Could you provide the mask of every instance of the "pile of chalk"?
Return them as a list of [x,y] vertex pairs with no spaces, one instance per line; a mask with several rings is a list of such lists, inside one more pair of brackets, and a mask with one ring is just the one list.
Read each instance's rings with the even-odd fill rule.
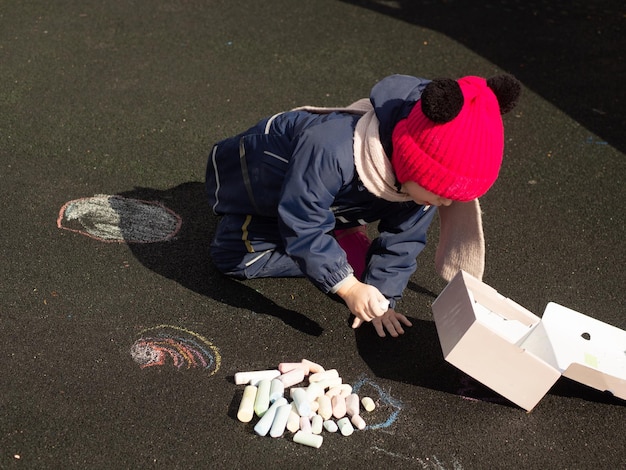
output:
[[[357,394],[352,392],[352,386],[343,382],[336,369],[326,369],[311,361],[304,359],[300,362],[288,362],[280,363],[277,369],[237,372],[234,377],[236,385],[245,385],[237,416],[238,420],[246,423],[252,421],[255,415],[260,418],[254,427],[254,432],[260,436],[282,437],[286,431],[293,433],[293,442],[319,448],[323,442],[322,431],[335,432],[339,431],[343,436],[351,436],[355,428],[361,430],[367,426],[360,414],[360,406],[370,413],[375,407],[374,401],[369,397],[360,398]],[[286,398],[287,393],[291,401]]]

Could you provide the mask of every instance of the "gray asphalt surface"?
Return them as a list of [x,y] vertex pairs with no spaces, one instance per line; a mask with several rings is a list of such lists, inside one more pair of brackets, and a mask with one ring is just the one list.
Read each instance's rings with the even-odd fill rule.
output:
[[[208,246],[215,223],[203,196],[205,162],[213,142],[242,130],[266,115],[301,105],[342,106],[367,95],[372,85],[391,72],[430,77],[514,73],[525,85],[523,100],[506,119],[506,155],[500,179],[482,202],[488,250],[485,282],[539,316],[551,300],[625,330],[626,255],[624,93],[625,10],[621,2],[534,2],[490,1],[471,7],[462,2],[310,1],[140,0],[127,2],[8,0],[0,4],[0,191],[2,202],[0,325],[4,340],[0,346],[0,468],[360,468],[475,469],[498,468],[613,469],[626,467],[626,408],[623,401],[562,378],[531,413],[527,413],[443,361],[430,306],[444,285],[432,268],[435,242],[429,245],[399,307],[415,324],[401,339],[379,339],[368,326],[352,331],[346,308],[302,279],[257,280],[243,283],[225,279],[209,264]],[[304,357],[339,371],[345,381],[377,400],[379,407],[367,418],[370,428],[347,437],[327,433],[321,449],[294,444],[289,435],[280,439],[255,436],[252,427],[235,419],[242,390],[232,379],[237,371],[272,368]],[[68,203],[97,195],[112,195],[160,203],[147,205],[172,232],[178,220],[183,224],[173,240],[148,244],[106,242],[58,227],[59,214]],[[142,368],[137,355],[151,342],[179,352],[182,362]],[[183,345],[200,353],[184,356]]]

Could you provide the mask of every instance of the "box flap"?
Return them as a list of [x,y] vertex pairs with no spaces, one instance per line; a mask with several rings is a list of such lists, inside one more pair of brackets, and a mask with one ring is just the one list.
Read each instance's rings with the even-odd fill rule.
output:
[[547,335],[558,366],[563,375],[569,378],[602,391],[607,391],[620,398],[626,399],[626,331],[552,302],[547,306],[542,318],[542,323]]

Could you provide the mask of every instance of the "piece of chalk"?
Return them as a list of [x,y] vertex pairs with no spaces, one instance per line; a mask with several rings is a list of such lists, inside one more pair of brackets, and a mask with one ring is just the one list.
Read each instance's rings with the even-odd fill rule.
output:
[[260,380],[264,379],[268,379],[270,380],[282,374],[279,370],[274,369],[272,370],[263,370],[255,371],[237,372],[234,376],[235,384],[240,385],[249,384],[257,386]]
[[244,390],[238,411],[237,416],[238,420],[242,422],[250,422],[254,415],[254,405],[256,397],[257,391],[257,387],[252,385],[247,385]]
[[323,419],[319,414],[318,416],[317,414],[312,417],[311,422],[311,432],[314,434],[321,434],[321,433],[323,429]]
[[385,299],[386,300],[380,301],[379,306],[383,313],[385,313],[389,308],[390,303],[389,300]]
[[319,383],[313,382],[315,383],[310,383],[306,389],[306,392],[308,397],[310,401],[316,400],[319,397],[324,395],[325,391],[325,389]]
[[333,379],[339,377],[338,371],[335,369],[331,369],[321,372],[314,373],[309,376],[309,382],[322,382],[329,379]]
[[320,365],[316,363],[306,359],[302,359],[301,363],[305,366],[308,371],[308,373],[317,373],[322,372],[326,369]]
[[309,405],[311,410],[311,413],[312,415],[317,413],[319,409],[319,402],[315,400],[316,401],[309,401]]
[[338,419],[343,418],[346,414],[346,402],[345,398],[340,395],[336,395],[331,398],[332,409],[332,413],[334,417]]
[[289,371],[279,376],[278,379],[282,381],[285,388],[287,388],[300,383],[303,381],[305,376],[303,368],[297,368]]
[[284,404],[276,410],[275,416],[270,429],[270,437],[276,438],[282,436],[285,430],[291,408],[291,404]]
[[337,424],[332,420],[328,419],[330,420],[325,420],[323,423],[324,429],[329,432],[337,432],[338,428]]
[[372,398],[366,396],[361,399],[361,402],[365,410],[369,412],[373,411],[375,408],[375,404]]
[[294,402],[299,415],[307,417],[311,415],[311,410],[308,398],[305,389],[296,389],[290,394]]
[[297,431],[293,438],[294,442],[305,445],[311,447],[317,448],[321,447],[323,442],[323,438],[321,435],[309,433],[306,433],[302,431]]
[[323,380],[324,381],[316,382],[320,385],[325,389],[329,389],[331,388],[338,387],[343,384],[342,383],[342,378],[340,377],[334,377],[336,378],[331,378]]
[[262,379],[257,386],[257,391],[255,399],[254,410],[257,416],[262,417],[268,409],[270,405],[270,401],[269,397],[270,393],[271,381],[270,379]]
[[300,417],[293,403],[291,403],[291,408],[286,426],[289,431],[293,433],[297,432],[300,428]]
[[348,384],[341,384],[339,387],[341,391],[340,394],[344,397],[345,397],[349,396],[352,392],[352,386]]
[[300,430],[303,432],[307,433],[311,433],[312,431],[311,421],[310,421],[309,417],[300,417]]
[[260,436],[266,436],[273,423],[276,413],[276,412],[279,407],[287,404],[287,400],[284,398],[280,398],[273,403],[263,415],[254,427],[255,433]]
[[346,413],[350,416],[358,415],[359,413],[359,398],[357,394],[350,394],[345,398],[346,408]]
[[365,421],[363,419],[359,414],[352,415],[351,422],[357,429],[361,430],[365,429],[366,425]]
[[332,407],[331,398],[325,395],[318,397],[317,401],[319,404],[318,413],[323,419],[328,420],[332,415]]
[[285,363],[280,363],[278,366],[278,370],[283,374],[290,371],[294,369],[301,368],[305,371],[305,374],[308,374],[308,370],[307,366],[300,362],[295,363],[293,362],[283,362]]
[[277,378],[271,379],[270,386],[269,399],[271,404],[279,398],[284,397],[284,391],[285,387],[282,381]]
[[354,428],[348,417],[343,417],[337,421],[337,425],[339,430],[343,436],[347,436],[351,435],[354,431]]

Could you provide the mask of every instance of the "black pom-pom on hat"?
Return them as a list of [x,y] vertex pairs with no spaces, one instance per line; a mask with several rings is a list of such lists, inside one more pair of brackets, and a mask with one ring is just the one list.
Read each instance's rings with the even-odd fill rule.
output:
[[462,91],[457,81],[447,78],[442,78],[431,81],[425,88],[420,99],[422,111],[426,117],[436,123],[440,124],[452,121],[460,112],[463,106],[464,100]]
[[521,94],[522,87],[520,82],[513,76],[509,74],[503,74],[486,79],[487,85],[494,93],[498,101],[500,109],[500,113],[504,114],[512,110],[516,105]]

